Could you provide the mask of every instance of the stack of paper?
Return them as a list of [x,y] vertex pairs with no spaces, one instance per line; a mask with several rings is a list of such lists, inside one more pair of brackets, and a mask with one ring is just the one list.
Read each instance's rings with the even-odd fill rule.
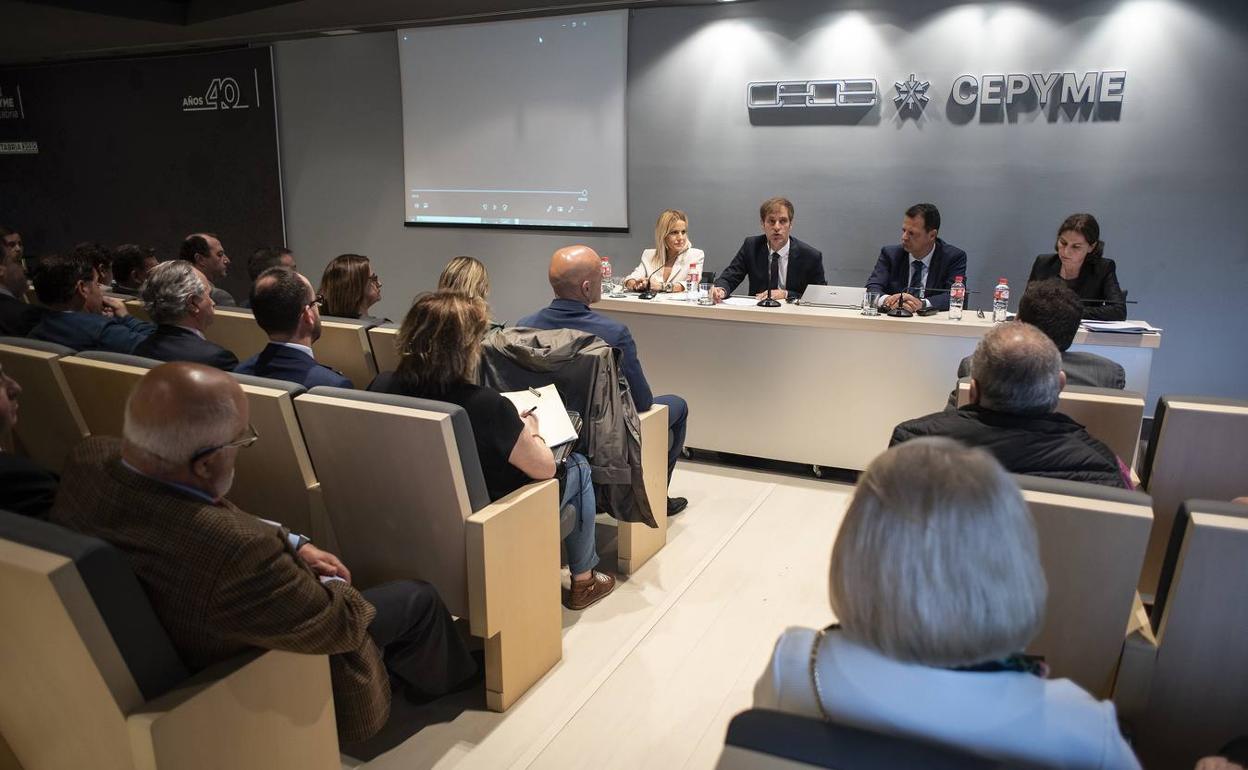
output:
[[1149,332],[1158,332],[1162,330],[1142,321],[1110,321],[1084,320],[1080,324],[1089,331],[1098,332],[1141,334]]
[[551,384],[538,389],[530,388],[522,391],[506,392],[501,394],[512,401],[520,415],[535,407],[539,433],[547,446],[553,448],[577,439],[577,433],[570,419],[565,406],[555,386]]

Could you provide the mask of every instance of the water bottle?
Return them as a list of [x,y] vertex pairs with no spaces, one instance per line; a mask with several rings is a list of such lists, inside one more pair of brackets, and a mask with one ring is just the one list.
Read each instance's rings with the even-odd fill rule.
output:
[[966,287],[964,281],[964,276],[958,275],[951,287],[949,295],[949,307],[948,316],[950,320],[961,320],[965,297]]
[[685,300],[691,302],[698,301],[700,272],[697,265],[690,265],[685,278],[685,291],[686,295]]
[[1001,277],[994,289],[993,300],[993,319],[994,323],[998,323],[1006,321],[1007,317],[1009,297],[1009,288],[1007,278]]
[[603,287],[603,292],[612,297],[618,296],[622,296],[614,279],[612,266],[608,257],[604,255],[601,258],[601,267]]

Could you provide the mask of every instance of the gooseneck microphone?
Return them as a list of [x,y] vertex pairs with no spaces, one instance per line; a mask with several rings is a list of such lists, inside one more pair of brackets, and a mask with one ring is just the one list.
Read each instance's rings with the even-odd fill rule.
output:
[[645,300],[653,300],[658,294],[651,289],[650,279],[654,273],[663,267],[665,263],[661,263],[647,273],[645,280],[645,289],[638,295],[638,299]]

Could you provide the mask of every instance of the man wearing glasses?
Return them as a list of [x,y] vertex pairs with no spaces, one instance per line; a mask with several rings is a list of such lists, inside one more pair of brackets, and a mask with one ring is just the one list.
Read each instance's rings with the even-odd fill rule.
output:
[[53,342],[79,351],[102,350],[129,354],[156,329],[154,325],[129,316],[125,306],[120,300],[104,295],[97,270],[84,254],[66,254],[42,257],[34,278],[38,298],[49,310],[29,334],[33,338]]
[[345,388],[352,388],[350,380],[336,371],[315,361],[312,344],[321,336],[320,306],[324,300],[315,294],[309,281],[299,273],[284,267],[273,267],[261,273],[252,287],[250,302],[257,323],[268,334],[270,342],[260,353],[244,361],[234,370],[238,373],[285,380],[310,388],[320,385]]
[[144,375],[127,402],[122,440],[103,436],[86,439],[71,452],[50,518],[55,523],[107,541],[124,552],[182,659],[195,672],[253,647],[329,656],[339,737],[348,743],[373,736],[388,719],[392,676],[414,701],[439,696],[474,680],[478,669],[434,587],[420,581],[399,581],[360,591],[352,587],[350,570],[334,555],[315,547],[306,538],[240,510],[224,497],[231,487],[238,453],[259,439],[250,423],[247,397],[230,374],[198,364],[167,363]]

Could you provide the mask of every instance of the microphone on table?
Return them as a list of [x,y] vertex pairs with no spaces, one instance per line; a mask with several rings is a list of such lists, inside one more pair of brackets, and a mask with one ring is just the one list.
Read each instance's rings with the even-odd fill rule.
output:
[[645,280],[645,289],[638,295],[638,299],[645,300],[653,300],[658,294],[651,289],[650,279],[653,274],[663,267],[662,262],[653,269],[647,273]]
[[766,298],[757,302],[757,306],[774,308],[781,306],[779,302],[772,298],[771,277],[771,272],[770,268],[775,268],[778,283],[779,270],[778,267],[779,257],[777,253],[773,252],[769,269],[767,294]]
[[[903,317],[907,318],[912,317],[914,313],[904,308],[902,301],[899,299],[897,305],[886,314],[891,317]],[[917,297],[921,303],[925,296],[925,287],[921,286],[908,286],[904,293]],[[923,314],[923,309],[920,309],[919,313]]]

